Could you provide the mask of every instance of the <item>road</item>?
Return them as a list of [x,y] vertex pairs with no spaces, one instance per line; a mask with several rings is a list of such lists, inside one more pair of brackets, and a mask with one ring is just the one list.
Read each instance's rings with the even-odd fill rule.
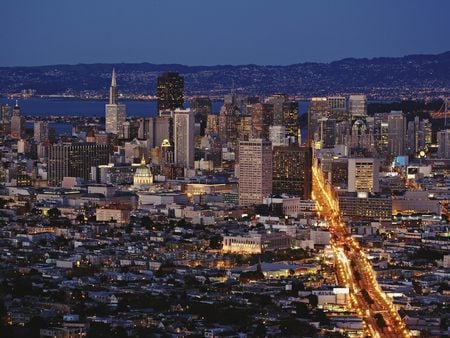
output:
[[341,219],[337,200],[333,193],[325,183],[321,171],[313,166],[313,198],[316,202],[319,214],[328,223],[331,235],[330,243],[336,259],[336,274],[339,283],[350,289],[350,300],[351,306],[363,320],[365,337],[410,337],[410,333],[390,300],[378,285],[373,269],[366,255],[358,242],[353,239]]

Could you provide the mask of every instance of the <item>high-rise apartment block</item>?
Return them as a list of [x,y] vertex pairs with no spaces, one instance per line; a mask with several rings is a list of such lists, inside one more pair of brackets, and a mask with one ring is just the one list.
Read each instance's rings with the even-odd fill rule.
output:
[[261,139],[251,139],[247,141],[239,141],[239,204],[244,206],[260,204],[263,203],[263,198],[272,194],[272,146],[271,142]]
[[186,168],[194,168],[194,116],[193,112],[189,109],[184,110],[176,109],[174,115],[174,143],[175,163]]

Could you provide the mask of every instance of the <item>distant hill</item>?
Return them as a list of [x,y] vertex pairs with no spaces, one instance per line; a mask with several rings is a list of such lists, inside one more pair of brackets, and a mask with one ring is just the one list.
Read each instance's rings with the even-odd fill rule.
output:
[[354,59],[350,58],[328,63],[303,63],[284,66],[269,66],[249,65],[187,66],[176,64],[157,65],[148,63],[132,64],[94,64],[58,65],[27,67],[0,67],[0,93],[5,94],[19,92],[24,89],[33,89],[42,95],[69,93],[77,95],[88,93],[106,95],[108,90],[113,65],[118,73],[119,92],[126,94],[155,94],[157,76],[165,71],[176,71],[185,76],[186,95],[200,95],[223,96],[234,88],[236,92],[248,95],[266,95],[280,92],[303,97],[356,93],[364,93],[373,98],[381,98],[418,97],[425,98],[431,96],[450,95],[450,51],[436,55],[413,55],[395,58]]

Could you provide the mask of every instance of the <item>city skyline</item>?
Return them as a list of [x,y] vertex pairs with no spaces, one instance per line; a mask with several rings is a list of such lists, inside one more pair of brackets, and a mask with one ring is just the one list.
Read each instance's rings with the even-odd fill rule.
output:
[[49,1],[47,5],[26,0],[20,1],[7,0],[1,5],[4,12],[4,28],[0,35],[0,43],[11,51],[0,56],[0,66],[26,66],[56,64],[143,62],[197,65],[236,64],[284,65],[305,62],[329,62],[348,57],[366,58],[398,56],[411,54],[440,53],[450,49],[447,37],[450,27],[445,15],[450,7],[449,2],[438,0],[429,2],[400,0],[392,3],[386,0],[370,3],[363,3],[352,0],[336,3],[332,1],[284,2],[282,6],[274,1],[267,1],[262,4],[249,1],[244,3],[199,1],[187,3],[180,1],[162,2],[136,1],[131,5],[114,0],[83,4],[71,4]]

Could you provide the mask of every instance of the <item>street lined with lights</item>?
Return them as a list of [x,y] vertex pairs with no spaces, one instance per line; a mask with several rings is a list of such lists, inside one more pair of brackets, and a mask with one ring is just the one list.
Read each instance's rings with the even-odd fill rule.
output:
[[366,255],[358,242],[353,239],[340,217],[338,201],[331,190],[326,186],[322,173],[317,167],[313,165],[313,198],[317,204],[319,215],[327,221],[332,236],[330,242],[336,261],[336,273],[338,281],[350,289],[350,306],[363,320],[364,336],[375,337],[410,337],[409,331],[390,300],[379,286],[373,269]]

